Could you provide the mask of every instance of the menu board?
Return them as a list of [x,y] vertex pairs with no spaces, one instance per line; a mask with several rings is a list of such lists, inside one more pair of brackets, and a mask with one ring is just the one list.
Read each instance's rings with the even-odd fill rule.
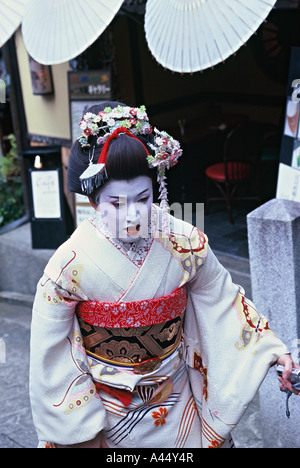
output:
[[32,171],[31,175],[33,202],[34,217],[38,219],[61,218],[60,196],[59,181],[59,170],[54,170],[44,171],[38,170],[40,171]]

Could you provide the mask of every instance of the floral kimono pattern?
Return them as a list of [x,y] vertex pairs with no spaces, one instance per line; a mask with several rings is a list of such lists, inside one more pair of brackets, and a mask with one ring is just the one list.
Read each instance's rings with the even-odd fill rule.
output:
[[[240,286],[233,283],[229,273],[222,267],[210,249],[206,236],[193,226],[170,216],[170,236],[164,237],[160,231],[160,209],[153,207],[152,236],[142,262],[134,261],[112,242],[92,218],[82,223],[69,240],[60,247],[49,262],[38,285],[33,311],[31,343],[30,389],[33,417],[41,447],[71,446],[140,448],[145,447],[214,448],[231,446],[230,434],[256,393],[272,364],[288,350],[269,328],[267,319],[259,314]],[[81,321],[92,315],[86,305],[93,303],[103,311],[98,330],[130,330],[138,334],[153,320],[161,326],[177,314],[181,332],[171,349],[159,358],[159,366],[147,368],[140,372],[136,364],[110,361],[86,349]],[[173,304],[168,301],[174,292],[184,290],[185,298],[172,307],[159,307],[160,303]],[[118,316],[114,312],[123,307],[127,312]],[[107,314],[103,313],[104,304],[108,304]],[[155,334],[161,337],[163,327]]]

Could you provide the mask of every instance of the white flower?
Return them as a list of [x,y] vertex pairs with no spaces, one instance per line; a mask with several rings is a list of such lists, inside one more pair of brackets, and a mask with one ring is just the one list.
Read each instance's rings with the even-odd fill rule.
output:
[[109,118],[107,121],[107,123],[109,127],[113,127],[115,124],[116,123],[114,119],[113,118]]
[[139,111],[141,110],[139,109],[138,108],[137,114],[137,118],[141,120],[147,120],[148,122],[148,117],[146,112]]
[[123,113],[122,112],[117,110],[117,108],[116,108],[115,109],[114,108],[110,114],[110,115],[112,118],[116,118],[118,119],[122,118]]
[[132,117],[130,113],[131,107],[124,107],[123,110],[122,116],[125,118],[127,118]]
[[158,137],[156,138],[155,139],[155,143],[159,146],[163,146],[164,143],[162,138]]
[[102,117],[102,121],[104,122],[108,122],[109,119],[111,119],[111,114],[103,114]]
[[84,116],[84,120],[94,119],[92,118],[96,117],[96,114],[94,114],[90,112],[86,113]]

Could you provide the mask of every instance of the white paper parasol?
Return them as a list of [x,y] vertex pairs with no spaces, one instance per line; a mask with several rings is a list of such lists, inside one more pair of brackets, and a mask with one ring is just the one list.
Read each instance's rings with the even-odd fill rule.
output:
[[173,71],[183,73],[189,73],[203,70],[222,62],[237,51],[256,31],[268,15],[276,2],[275,0],[148,0],[146,5],[145,22],[145,31],[149,49],[156,60],[164,67]]
[[47,65],[62,63],[72,59],[77,56],[90,46],[100,35],[110,23],[121,6],[124,0],[29,0],[22,24],[22,30],[26,48],[31,57],[40,63]]
[[17,29],[21,23],[22,18],[24,13],[24,8],[28,0],[0,0],[0,47],[2,47]]

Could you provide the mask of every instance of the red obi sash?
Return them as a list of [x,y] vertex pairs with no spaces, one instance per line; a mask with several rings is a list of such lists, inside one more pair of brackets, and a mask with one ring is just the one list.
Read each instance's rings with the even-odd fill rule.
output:
[[187,301],[186,288],[182,286],[169,295],[158,298],[150,299],[139,301],[114,303],[89,301],[79,303],[76,310],[77,315],[84,321],[90,325],[107,328],[118,328],[141,327],[162,323],[180,316],[186,310]]

